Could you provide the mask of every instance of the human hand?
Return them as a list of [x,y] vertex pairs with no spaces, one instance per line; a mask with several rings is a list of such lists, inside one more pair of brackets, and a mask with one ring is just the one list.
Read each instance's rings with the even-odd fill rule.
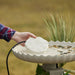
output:
[[[29,32],[18,32],[16,31],[12,38],[12,40],[16,41],[18,44],[18,42],[25,41],[30,37],[36,38],[37,37],[33,34]],[[25,46],[25,44],[23,43],[20,45]]]

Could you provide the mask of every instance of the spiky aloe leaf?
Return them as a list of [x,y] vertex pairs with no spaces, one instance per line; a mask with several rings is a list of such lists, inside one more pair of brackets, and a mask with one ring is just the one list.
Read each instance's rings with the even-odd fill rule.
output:
[[57,22],[54,16],[52,15],[49,16],[51,17],[53,24],[53,26],[55,30],[54,29],[54,34],[56,38],[56,40],[58,40],[57,29]]

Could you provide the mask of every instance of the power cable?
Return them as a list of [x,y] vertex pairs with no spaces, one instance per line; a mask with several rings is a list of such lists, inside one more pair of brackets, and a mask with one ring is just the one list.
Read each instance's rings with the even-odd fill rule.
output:
[[25,43],[27,41],[22,41],[18,43],[13,46],[9,51],[6,58],[6,66],[8,75],[10,75],[8,63],[8,59],[10,54],[13,49],[13,48],[22,43]]

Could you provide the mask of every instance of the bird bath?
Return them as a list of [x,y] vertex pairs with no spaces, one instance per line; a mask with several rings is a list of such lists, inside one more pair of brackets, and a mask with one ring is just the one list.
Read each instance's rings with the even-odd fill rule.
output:
[[63,63],[68,62],[75,61],[75,42],[69,42],[61,41],[63,42],[58,41],[54,42],[55,41],[50,41],[49,43],[49,47],[46,51],[40,52],[34,52],[27,49],[27,48],[20,45],[18,45],[12,49],[13,52],[15,56],[22,60],[35,63],[42,63],[43,65],[42,64],[43,69],[44,69],[50,73],[50,75],[63,75],[64,71],[61,67],[60,69],[57,64],[59,63]]

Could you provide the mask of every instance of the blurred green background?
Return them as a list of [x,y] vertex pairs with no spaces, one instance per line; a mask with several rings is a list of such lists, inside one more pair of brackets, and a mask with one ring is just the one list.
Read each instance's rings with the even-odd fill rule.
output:
[[[69,19],[68,23],[70,20],[74,20],[75,14],[75,0],[0,0],[0,23],[1,23],[12,28],[13,29],[15,29],[17,31],[31,32],[38,36],[40,36],[46,39],[47,39],[48,35],[47,37],[47,32],[44,21],[43,22],[42,18],[48,16],[50,14],[58,15],[62,15],[63,16],[65,20]],[[9,58],[9,66],[11,75],[35,75],[36,67],[37,64],[32,63],[24,61],[22,61],[18,59],[12,54],[11,54]],[[2,40],[0,40],[0,75],[7,75],[5,60],[6,62],[6,56],[11,47],[15,44],[17,43],[13,41],[10,41],[8,44],[6,41]],[[71,63],[67,63],[64,67],[65,68],[75,70],[75,62],[69,62]]]

